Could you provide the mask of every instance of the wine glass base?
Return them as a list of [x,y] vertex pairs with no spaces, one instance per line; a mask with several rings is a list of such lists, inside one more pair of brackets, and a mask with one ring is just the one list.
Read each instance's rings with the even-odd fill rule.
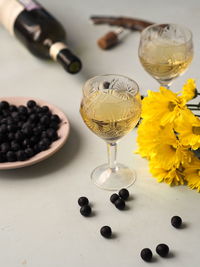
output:
[[126,188],[130,186],[135,182],[136,178],[136,173],[135,171],[130,169],[124,165],[118,163],[115,169],[110,168],[108,164],[104,164],[94,169],[91,175],[92,182],[97,186],[102,189],[107,190],[114,190],[112,191],[118,190],[122,188]]

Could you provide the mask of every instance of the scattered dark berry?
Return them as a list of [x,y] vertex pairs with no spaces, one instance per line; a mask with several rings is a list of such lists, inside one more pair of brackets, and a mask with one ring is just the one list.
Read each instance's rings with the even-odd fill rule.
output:
[[18,128],[15,124],[10,124],[8,125],[7,126],[7,131],[10,132],[16,132]]
[[[12,132],[8,133],[8,136],[7,137],[9,141],[11,141],[15,139],[15,134]],[[0,140],[1,142],[1,138],[0,136]]]
[[46,131],[42,131],[41,136],[42,140],[44,138],[48,138],[48,135]]
[[2,163],[6,161],[6,157],[5,153],[1,152],[0,153],[0,163]]
[[10,111],[7,109],[6,109],[2,110],[2,112],[3,116],[7,117],[8,115],[9,117]]
[[49,146],[49,145],[43,138],[38,144],[38,146],[41,152],[42,151],[47,150]]
[[41,112],[44,113],[48,113],[49,111],[49,107],[47,106],[42,106],[41,108]]
[[91,207],[89,205],[85,205],[80,208],[80,213],[84,216],[86,217],[90,215],[91,213]]
[[42,116],[40,119],[40,123],[44,125],[48,125],[50,122],[50,120],[48,116],[46,115]]
[[12,162],[16,161],[16,157],[15,152],[11,151],[8,151],[6,154],[6,159],[8,162]]
[[22,105],[21,104],[18,108],[18,112],[21,114],[22,114],[26,115],[28,112],[27,107]]
[[148,248],[144,248],[143,250],[142,248],[141,254],[140,252],[141,257],[144,261],[149,262],[151,261],[153,254],[152,256],[152,251]]
[[4,143],[2,142],[6,141],[5,135],[0,133],[0,143]]
[[173,227],[178,228],[180,228],[182,224],[182,220],[181,217],[177,216],[173,216],[171,219],[171,223]]
[[22,128],[22,132],[26,135],[24,136],[30,137],[31,136],[33,131],[31,126],[29,125],[26,126]]
[[54,129],[57,130],[58,130],[59,126],[58,126],[57,122],[52,121],[51,123],[50,121],[49,127]]
[[23,129],[28,127],[29,129],[29,126],[32,130],[32,123],[29,121],[27,121],[23,123],[22,128]]
[[87,198],[85,197],[81,197],[78,199],[78,203],[81,207],[89,204],[89,202]]
[[40,140],[48,146],[52,143],[51,142],[49,138],[47,137],[43,138]]
[[34,100],[30,100],[27,102],[27,106],[31,109],[35,107],[36,106],[36,102]]
[[40,132],[44,131],[45,130],[45,126],[40,124],[39,123],[37,127]]
[[165,244],[159,244],[156,248],[156,252],[162,257],[166,257],[168,255],[169,251],[169,247]]
[[31,145],[30,139],[26,138],[25,138],[22,143],[23,147],[26,148],[30,147]]
[[40,120],[40,118],[46,113],[39,112],[41,113],[37,113],[37,114]]
[[127,200],[129,196],[129,191],[126,189],[124,188],[119,191],[119,195],[122,199]]
[[34,108],[34,112],[38,114],[42,112],[42,110],[40,106],[35,106]]
[[24,124],[23,123],[27,121],[27,115],[25,115],[21,114],[20,117],[20,121],[22,124],[20,127]]
[[14,122],[18,122],[20,119],[19,113],[16,111],[15,111],[11,113],[12,118],[16,121]]
[[7,118],[2,118],[1,120],[1,124],[7,124]]
[[27,158],[27,156],[25,152],[26,151],[20,150],[16,152],[17,160],[20,161],[25,161]]
[[3,143],[0,145],[1,151],[1,152],[6,153],[10,150],[10,146],[9,143]]
[[59,137],[56,131],[56,135],[55,133],[54,137],[51,138],[52,141],[55,141],[59,139]]
[[12,117],[10,116],[8,117],[7,118],[7,125],[13,125],[14,123],[14,121]]
[[50,140],[54,141],[58,139],[58,135],[55,129],[49,128],[49,130],[48,128],[46,132],[47,134],[50,139]]
[[24,140],[25,137],[23,132],[19,131],[18,130],[15,134],[15,137],[16,141],[22,142],[20,141]]
[[7,133],[7,125],[6,124],[2,124],[0,127],[0,134],[4,134]]
[[101,226],[100,232],[102,236],[106,238],[110,238],[112,235],[112,231],[111,227],[107,226],[103,226],[102,228]]
[[11,149],[12,151],[16,151],[20,150],[20,144],[18,142],[14,141],[12,141],[11,144]]
[[41,133],[41,131],[39,127],[35,127],[37,128],[33,128],[33,133],[35,136],[39,136]]
[[118,198],[115,202],[116,203],[114,203],[117,209],[122,210],[125,208],[125,202],[122,198]]
[[34,154],[34,152],[32,148],[27,148],[26,147],[25,152],[28,158],[31,158]]
[[114,204],[117,199],[119,199],[119,195],[115,193],[110,196],[110,201]]
[[32,124],[34,121],[34,123],[39,121],[39,118],[37,114],[32,114],[29,116],[29,120]]
[[9,111],[12,112],[17,111],[17,107],[14,105],[10,105],[9,107]]
[[6,101],[1,101],[0,104],[0,109],[3,110],[10,108],[9,107],[9,103]]
[[23,125],[23,121],[19,121],[18,123],[17,121],[17,128],[21,130],[21,129]]
[[42,151],[40,149],[38,145],[38,144],[35,144],[33,147],[34,154],[36,154]]
[[61,120],[60,119],[58,115],[55,114],[51,116],[51,121],[53,122],[57,122],[55,123],[59,124]]
[[30,142],[30,146],[34,146],[39,140],[40,139],[36,136],[32,136],[32,138],[31,136],[29,140]]

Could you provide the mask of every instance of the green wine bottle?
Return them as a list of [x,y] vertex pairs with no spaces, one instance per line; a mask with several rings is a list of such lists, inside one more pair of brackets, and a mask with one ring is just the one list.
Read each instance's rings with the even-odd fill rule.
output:
[[65,31],[61,24],[48,12],[37,2],[33,0],[0,0],[0,22],[7,28],[9,32],[17,38],[32,54],[40,58],[51,58],[61,64],[66,71],[72,74],[78,73],[81,69],[82,65],[80,59],[71,52],[69,48],[65,43],[66,35]]

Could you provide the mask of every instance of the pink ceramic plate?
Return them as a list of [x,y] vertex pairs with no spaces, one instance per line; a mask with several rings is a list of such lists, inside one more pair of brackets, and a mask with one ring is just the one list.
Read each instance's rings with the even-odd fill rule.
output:
[[2,97],[1,96],[0,101],[7,101],[11,104],[13,104],[17,106],[21,105],[25,105],[29,99],[35,100],[38,105],[41,106],[45,105],[49,107],[49,108],[53,114],[56,114],[60,117],[61,121],[60,126],[57,132],[59,137],[59,139],[53,142],[48,150],[39,153],[34,156],[28,160],[24,161],[0,163],[0,170],[12,169],[19,168],[35,164],[49,157],[55,153],[63,146],[67,139],[69,134],[70,127],[69,122],[65,114],[56,107],[55,106],[44,101],[39,99],[35,99],[30,97]]

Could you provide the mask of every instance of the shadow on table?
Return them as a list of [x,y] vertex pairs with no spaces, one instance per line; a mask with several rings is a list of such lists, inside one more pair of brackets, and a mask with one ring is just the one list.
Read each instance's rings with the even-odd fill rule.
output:
[[69,137],[66,143],[63,147],[62,149],[57,152],[52,156],[49,158],[34,165],[25,167],[24,168],[9,170],[4,170],[0,171],[0,179],[27,179],[40,178],[43,176],[47,175],[48,173],[52,173],[57,171],[65,167],[71,163],[75,158],[79,151],[81,147],[81,139],[80,135],[76,129],[75,129],[72,124],[71,127]]

